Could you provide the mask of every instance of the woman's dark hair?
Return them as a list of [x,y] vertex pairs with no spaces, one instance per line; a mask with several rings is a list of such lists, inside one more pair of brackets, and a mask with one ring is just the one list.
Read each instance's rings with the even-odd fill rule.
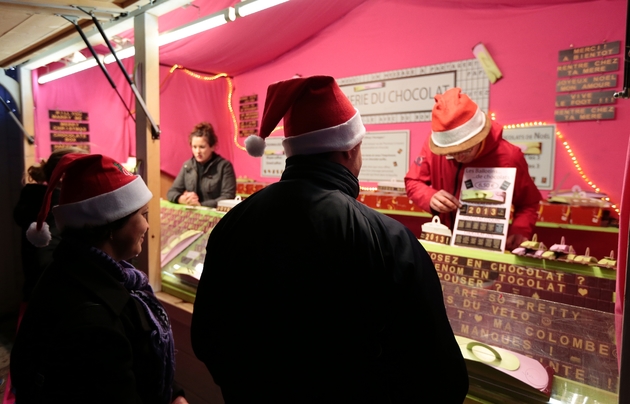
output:
[[201,122],[195,126],[193,130],[189,136],[189,144],[192,144],[193,137],[205,137],[210,147],[216,146],[218,139],[216,135],[212,125],[207,122]]
[[83,242],[91,246],[96,246],[100,245],[110,237],[111,233],[125,226],[129,219],[138,212],[139,209],[130,214],[113,222],[104,225],[96,226],[86,226],[82,228],[73,228],[67,227],[62,230],[61,235],[62,238],[72,238]]
[[48,182],[55,168],[63,156],[67,154],[74,153],[87,154],[86,150],[76,147],[68,147],[55,150],[46,161],[43,158],[38,166],[32,165],[34,166],[29,167],[27,171],[30,178],[37,183],[42,184]]

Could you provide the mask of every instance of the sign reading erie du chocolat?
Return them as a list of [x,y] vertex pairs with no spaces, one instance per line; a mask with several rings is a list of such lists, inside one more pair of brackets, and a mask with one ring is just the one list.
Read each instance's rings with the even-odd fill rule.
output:
[[[591,294],[601,297],[600,278],[553,271],[437,253],[430,253],[441,281],[448,316],[455,334],[507,349],[531,357],[552,368],[556,375],[612,392],[616,391],[618,384],[617,354],[614,339],[614,315],[610,312],[600,311],[552,300],[562,300],[561,296],[576,296],[580,299]],[[609,293],[605,298],[612,300],[613,280],[605,279]]]

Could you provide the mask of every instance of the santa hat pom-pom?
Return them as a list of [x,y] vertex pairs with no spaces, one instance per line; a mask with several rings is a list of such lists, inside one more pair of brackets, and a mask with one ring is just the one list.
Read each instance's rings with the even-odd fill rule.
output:
[[264,139],[256,135],[250,135],[245,141],[245,147],[249,155],[255,157],[259,157],[263,155],[265,150],[266,144]]
[[49,226],[45,221],[42,225],[41,230],[37,230],[37,223],[33,222],[29,227],[26,232],[26,237],[31,243],[37,247],[44,247],[48,245],[51,239],[51,235]]

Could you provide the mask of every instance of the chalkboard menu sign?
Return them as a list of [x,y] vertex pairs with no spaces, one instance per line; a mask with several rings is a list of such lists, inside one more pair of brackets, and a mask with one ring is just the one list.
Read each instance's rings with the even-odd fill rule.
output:
[[258,131],[258,102],[257,104],[258,97],[257,93],[252,95],[242,96],[239,100],[239,137],[246,137],[252,135],[257,135]]
[[59,121],[63,120],[68,121],[68,120],[81,121],[88,121],[88,112],[73,111],[49,110],[49,119],[52,120],[59,120]]
[[616,103],[616,98],[613,97],[615,90],[608,90],[609,91],[586,92],[571,94],[565,94],[557,95],[555,106],[558,107],[571,107],[595,105],[612,104]]
[[579,108],[561,109],[555,110],[555,122],[575,121],[598,120],[610,120],[615,118],[615,106],[604,106],[602,107],[593,107]]
[[71,133],[55,132],[51,132],[51,141],[54,142],[75,143],[78,142],[89,142],[89,134],[85,133]]
[[587,90],[616,87],[617,85],[617,74],[608,74],[604,75],[570,79],[566,80],[558,80],[556,86],[556,92],[565,92]]
[[560,63],[592,58],[599,58],[619,54],[620,50],[620,41],[614,41],[616,42],[605,43],[563,50],[559,51],[559,61]]
[[64,148],[71,147],[77,147],[82,149],[89,153],[90,151],[90,134],[89,136],[90,127],[88,122],[89,116],[87,112],[77,111],[53,110],[48,110],[51,146],[51,152]]
[[613,58],[570,64],[558,66],[557,71],[558,77],[564,77],[589,74],[610,72],[613,71],[617,71],[619,68],[620,59],[617,57],[613,57]]
[[[621,50],[620,41],[614,41],[563,50],[559,52],[559,64],[557,68],[557,77],[570,79],[561,79],[556,82],[556,93],[572,93],[570,94],[557,94],[555,105],[555,122],[598,120],[610,120],[615,119],[615,106],[606,106],[615,103],[614,90],[604,91],[596,91],[598,90],[617,87],[618,74],[612,72],[619,70],[622,58],[613,55],[618,55]],[[590,92],[585,90],[596,90]]]

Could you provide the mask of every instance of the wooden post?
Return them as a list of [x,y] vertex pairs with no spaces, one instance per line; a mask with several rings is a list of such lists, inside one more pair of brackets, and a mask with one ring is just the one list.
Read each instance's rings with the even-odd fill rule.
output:
[[[147,273],[151,285],[156,292],[161,290],[160,235],[160,141],[153,136],[151,124],[141,104],[136,99],[136,153],[139,164],[139,172],[153,194],[153,198],[149,203],[149,230],[145,239],[142,252],[138,258],[137,264],[139,269]],[[135,56],[134,82],[147,107],[148,112],[155,122],[159,124],[159,58],[158,35],[158,18],[148,13],[142,13],[134,18]]]
[[[34,106],[32,86],[32,73],[30,69],[20,68],[19,74],[20,84],[20,95],[22,108],[21,112],[22,124],[27,132],[28,133],[33,136],[35,135],[34,124]],[[24,165],[25,169],[24,174],[26,180],[26,169],[36,163],[35,148],[35,144],[29,144],[29,143],[24,135],[23,145],[24,143]]]

